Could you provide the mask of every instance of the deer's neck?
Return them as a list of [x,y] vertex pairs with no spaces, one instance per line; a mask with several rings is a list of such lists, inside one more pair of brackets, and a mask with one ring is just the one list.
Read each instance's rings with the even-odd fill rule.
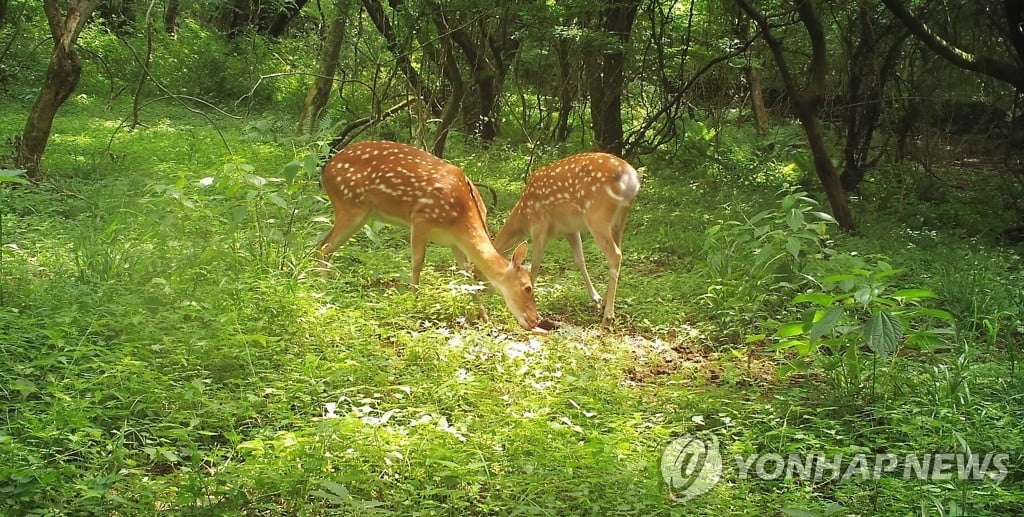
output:
[[474,226],[465,233],[471,238],[458,242],[457,246],[488,280],[493,281],[501,278],[501,273],[508,267],[509,261],[498,252],[486,232]]
[[528,232],[529,219],[527,213],[517,204],[510,213],[506,221],[494,239],[494,247],[500,254],[507,254],[513,250],[517,244],[523,240]]

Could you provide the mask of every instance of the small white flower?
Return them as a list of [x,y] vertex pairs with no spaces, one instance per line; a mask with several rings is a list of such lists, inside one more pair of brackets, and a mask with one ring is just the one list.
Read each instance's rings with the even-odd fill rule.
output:
[[369,425],[381,425],[385,423],[392,417],[396,410],[389,410],[380,417],[363,416],[361,419],[363,422]]
[[441,416],[439,420],[437,425],[437,429],[442,431],[447,432],[455,437],[460,441],[465,442],[466,438],[454,427],[449,424],[445,416]]
[[433,418],[433,416],[429,414],[425,414],[415,420],[409,422],[409,426],[415,426],[422,425],[430,422]]
[[472,284],[457,284],[451,281],[448,285],[449,290],[454,294],[465,293],[473,293],[481,291],[485,289],[484,285],[480,283]]
[[325,409],[323,418],[336,418],[340,417],[336,414],[337,404],[332,402],[325,404]]

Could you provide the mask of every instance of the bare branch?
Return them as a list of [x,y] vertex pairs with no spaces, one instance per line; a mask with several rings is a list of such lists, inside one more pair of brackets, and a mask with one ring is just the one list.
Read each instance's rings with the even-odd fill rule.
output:
[[900,0],[882,0],[883,4],[913,33],[916,38],[940,56],[960,68],[986,75],[1014,86],[1017,90],[1024,91],[1024,70],[1017,64],[989,57],[972,54],[960,48],[953,43],[943,38],[910,12]]

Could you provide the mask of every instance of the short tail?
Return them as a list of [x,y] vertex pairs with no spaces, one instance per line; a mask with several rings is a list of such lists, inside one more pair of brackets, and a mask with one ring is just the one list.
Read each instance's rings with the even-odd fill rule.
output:
[[628,164],[624,163],[617,182],[611,185],[607,185],[605,189],[608,195],[617,202],[624,205],[628,205],[632,203],[638,192],[640,184],[639,176],[635,169]]

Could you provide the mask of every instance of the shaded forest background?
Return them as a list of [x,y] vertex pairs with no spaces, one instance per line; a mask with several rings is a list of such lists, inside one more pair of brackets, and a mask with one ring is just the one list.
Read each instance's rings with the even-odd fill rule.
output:
[[[0,12],[5,35],[3,79],[43,84],[23,134],[15,143],[15,164],[42,178],[40,163],[53,116],[81,79],[84,59],[87,81],[106,84],[106,103],[126,94],[134,97],[130,128],[141,123],[145,102],[178,102],[205,113],[214,104],[232,102],[223,115],[250,111],[277,101],[296,103],[297,131],[320,134],[338,148],[389,117],[392,138],[416,142],[443,156],[447,134],[453,129],[486,145],[500,138],[551,146],[576,138],[582,145],[634,158],[662,150],[678,155],[696,127],[754,127],[763,138],[778,119],[797,119],[806,134],[811,161],[800,168],[816,174],[841,227],[854,228],[843,192],[857,192],[863,180],[887,181],[878,165],[902,164],[908,157],[928,175],[940,149],[951,151],[949,159],[982,154],[1006,176],[1008,231],[1019,233],[1021,177],[1010,156],[1021,138],[1017,92],[1024,86],[1022,12],[1013,2],[904,5],[900,2],[761,3],[738,2],[447,2],[365,1],[107,2],[44,2],[43,14],[33,4],[6,0]],[[54,41],[45,76],[30,80],[49,50],[43,19]],[[79,38],[95,9],[98,21],[79,50]]]

